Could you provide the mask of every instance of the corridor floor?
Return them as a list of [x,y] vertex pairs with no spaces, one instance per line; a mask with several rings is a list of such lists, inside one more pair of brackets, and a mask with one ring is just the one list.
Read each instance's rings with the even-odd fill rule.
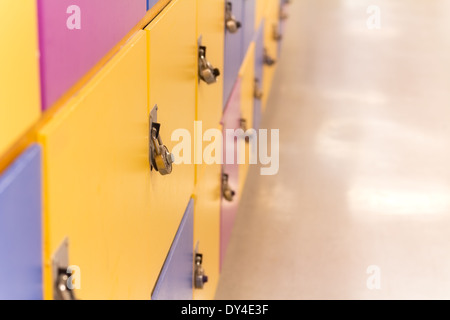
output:
[[[261,177],[258,165],[251,168],[224,264],[216,299],[450,299],[450,0],[398,0],[291,0],[282,55],[262,128],[280,129],[280,162],[278,175]],[[366,22],[374,12],[369,8],[374,3],[381,11],[380,29],[369,29]]]

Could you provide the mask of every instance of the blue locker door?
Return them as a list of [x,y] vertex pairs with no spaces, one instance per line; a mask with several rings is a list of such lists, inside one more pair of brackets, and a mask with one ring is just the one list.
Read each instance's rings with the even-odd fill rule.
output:
[[42,199],[41,186],[41,148],[37,145],[33,145],[26,150],[7,170],[0,175],[0,299],[8,299],[32,300],[43,299],[42,270],[42,242],[41,229]]
[[[242,26],[234,33],[229,32],[225,26],[225,45],[224,68],[224,85],[223,108],[225,108],[238,75],[240,67],[242,63],[243,32]],[[237,21],[243,24],[243,4],[242,0],[228,0],[224,2],[226,6],[229,2],[232,7],[232,13]]]
[[191,199],[186,210],[163,267],[155,287],[152,294],[152,300],[192,300],[193,296],[193,220],[193,200]]
[[159,0],[147,0],[147,10],[151,9]]
[[[255,80],[257,80],[260,89],[263,90],[263,76],[264,54],[264,20],[263,20],[257,32],[255,39]],[[260,124],[262,115],[262,99],[255,99],[254,107],[253,124],[254,129],[258,130],[260,128]],[[269,93],[263,92],[263,95]]]
[[253,40],[255,33],[255,14],[256,16],[255,9],[255,0],[244,0],[243,6],[244,4],[243,11],[243,22],[242,20],[243,28],[243,44],[241,60],[243,60],[248,50],[250,44]]

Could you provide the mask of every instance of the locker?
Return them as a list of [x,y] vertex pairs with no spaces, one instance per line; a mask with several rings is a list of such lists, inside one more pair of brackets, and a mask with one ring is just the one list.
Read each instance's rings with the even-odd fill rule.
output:
[[[243,16],[243,0],[229,0],[225,2],[225,8],[226,12],[229,12],[229,15],[225,14],[225,42],[224,73],[223,79],[224,83],[223,96],[223,108],[226,106],[237,77],[242,61],[243,41],[243,30],[242,26]],[[234,33],[226,26],[236,24],[241,25]]]
[[[203,150],[210,142],[203,142],[200,155],[202,164],[198,164],[196,172],[197,176],[195,192],[194,227],[194,243],[199,243],[199,249],[204,257],[203,264],[209,279],[202,289],[194,289],[194,299],[213,299],[217,287],[219,275],[220,227],[221,171],[221,164],[203,164]],[[222,131],[218,127],[222,117],[223,105],[224,35],[224,25],[225,13],[223,9],[225,5],[225,0],[212,1],[208,0],[198,0],[198,36],[201,40],[202,45],[206,46],[206,58],[213,66],[219,68],[222,74],[217,78],[217,82],[209,85],[203,81],[198,81],[197,102],[197,115],[196,120],[202,122],[202,134],[209,129],[216,129]]]
[[124,37],[145,15],[147,6],[145,0],[38,0],[39,20],[39,31],[41,59],[40,64],[41,69],[42,103],[43,109],[50,107]]
[[262,87],[264,82],[263,76],[264,58],[264,20],[263,20],[257,32],[255,39],[255,95],[254,106],[253,125],[256,130],[260,129],[260,125],[262,116],[262,100],[265,94]]
[[[241,127],[245,132],[249,129],[253,129],[253,119],[255,95],[255,43],[252,42],[245,58],[239,74],[241,81],[241,97],[240,101],[241,115],[240,121]],[[239,186],[238,193],[242,194],[246,179],[249,167],[250,152],[253,151],[254,143],[257,139],[255,141],[255,136],[251,136],[245,139],[245,155],[241,154],[242,164],[239,165]]]
[[[148,155],[149,133],[147,98],[147,39],[145,31],[140,31],[122,49],[37,135],[44,149],[44,193],[46,201],[44,216],[44,260],[45,264],[44,279],[44,293],[46,299],[52,299],[57,292],[53,291],[54,281],[52,266],[66,239],[68,240],[68,264],[79,266],[81,273],[81,290],[75,290],[76,299],[149,299],[153,285],[150,266],[158,262],[151,259],[150,252],[158,243],[151,240],[151,224],[163,225],[155,217],[156,201],[170,203],[167,187],[155,193],[154,172],[150,172]],[[172,208],[169,203],[166,211],[170,213]]]
[[203,288],[194,290],[194,299],[198,300],[213,299],[218,284],[219,276],[220,243],[221,195],[221,174],[222,166],[219,164],[204,164],[199,167],[199,176],[195,194],[194,225],[194,244],[198,244],[198,249],[203,255],[203,267],[208,277],[208,281]]
[[192,300],[193,294],[193,267],[194,263],[193,240],[194,215],[193,213],[194,201],[191,199],[185,212],[161,271],[160,275],[151,296],[152,300]]
[[272,85],[272,83],[276,68],[275,68],[278,57],[278,40],[276,39],[276,35],[279,30],[279,0],[266,0],[268,1],[266,9],[266,17],[264,25],[264,47],[266,54],[265,61],[272,61],[272,62],[264,64],[263,73],[263,92],[265,93],[262,99],[263,111],[265,109]]
[[255,34],[255,14],[256,16],[255,7],[256,7],[255,0],[243,0],[243,40],[242,57],[242,61],[245,57],[248,49],[252,41]]
[[36,3],[31,0],[22,1],[12,0],[1,0],[0,5],[0,39],[2,39],[2,48],[0,52],[0,155],[13,145],[16,140],[29,129],[34,122],[39,118],[40,110],[39,66],[38,53],[37,22]]
[[223,8],[225,4],[225,0],[198,0],[198,39],[201,40],[201,45],[206,46],[206,60],[221,72],[221,75],[217,77],[217,83],[208,84],[204,81],[198,80],[197,112],[197,116],[196,120],[201,121],[204,130],[211,128],[216,128],[221,119],[223,108],[223,92],[224,50],[224,33],[223,29],[224,13]]
[[42,225],[41,221],[42,211],[41,176],[41,148],[37,145],[32,145],[19,156],[11,166],[0,175],[0,258],[0,299],[41,300],[43,295],[42,280],[42,242],[41,231]]
[[[239,78],[234,87],[228,104],[225,110],[222,120],[224,143],[224,153],[223,151],[224,162],[222,170],[222,187],[220,239],[220,266],[222,266],[231,234],[238,206],[240,195],[238,191],[239,185],[239,166],[237,163],[237,158],[238,138],[226,135],[226,129],[236,130],[240,128],[241,81]],[[227,154],[229,154],[234,151],[234,159],[231,163],[226,160]]]
[[[197,49],[196,21],[197,15],[196,0],[173,0],[168,5],[145,29],[148,36],[148,42],[149,88],[149,107],[151,111],[158,105],[158,121],[161,125],[160,131],[164,142],[170,151],[180,142],[171,140],[171,135],[178,129],[186,130],[194,139],[194,127],[196,103],[198,47]],[[158,174],[152,176],[152,188],[155,196],[153,200],[160,204],[152,213],[152,223],[149,229],[152,243],[157,244],[151,252],[152,264],[146,269],[151,275],[152,282],[155,283],[160,270],[181,220],[186,204],[186,199],[190,198],[194,192],[195,166],[191,155],[191,159],[186,159],[186,163],[174,165],[173,171],[170,175],[162,176]],[[181,153],[175,157],[181,159]]]

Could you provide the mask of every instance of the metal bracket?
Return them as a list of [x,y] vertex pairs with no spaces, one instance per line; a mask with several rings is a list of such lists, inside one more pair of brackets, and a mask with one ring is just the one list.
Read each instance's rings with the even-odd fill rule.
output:
[[276,41],[281,41],[283,37],[279,30],[279,26],[276,24],[274,24],[273,27],[273,39]]
[[260,86],[260,82],[258,78],[255,78],[254,81],[254,98],[258,100],[261,100],[263,97],[263,92]]
[[220,71],[218,68],[214,68],[211,64],[206,58],[206,46],[202,46],[202,37],[200,36],[198,40],[198,67],[199,81],[202,80],[208,84],[212,84],[217,82],[217,77],[220,76]]
[[264,64],[268,66],[272,66],[275,65],[276,61],[276,60],[271,57],[268,53],[267,49],[265,48],[264,47],[263,60]]
[[232,12],[232,3],[228,1],[227,0],[226,6],[225,21],[226,29],[231,33],[236,33],[241,26],[242,26],[241,22],[237,21],[235,17]]
[[75,295],[73,290],[68,287],[67,282],[69,280],[69,276],[67,270],[69,266],[69,261],[68,250],[69,244],[67,236],[54,254],[52,258],[52,272],[53,294],[53,300],[76,300]]
[[204,288],[204,284],[208,282],[208,276],[206,275],[202,265],[203,261],[203,254],[198,253],[198,248],[199,244],[197,241],[196,247],[194,253],[194,287],[197,289],[202,289]]
[[166,175],[172,173],[172,163],[175,161],[174,156],[163,143],[160,133],[161,124],[157,122],[157,113],[158,107],[156,104],[150,113],[149,120],[149,160],[151,171],[153,168],[157,171],[162,175]]
[[231,188],[229,184],[229,175],[224,173],[223,175],[222,173],[222,194],[225,199],[230,202],[234,200],[233,199],[235,195],[235,191],[231,189]]

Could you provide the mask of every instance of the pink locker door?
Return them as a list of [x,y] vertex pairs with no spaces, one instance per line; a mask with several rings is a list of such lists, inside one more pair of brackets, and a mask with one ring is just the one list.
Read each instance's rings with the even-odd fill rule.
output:
[[38,11],[40,47],[40,58],[42,97],[42,106],[44,110],[51,106],[85,74],[125,36],[146,14],[147,4],[146,0],[38,0]]
[[[230,201],[225,199],[222,194],[221,207],[220,246],[220,266],[222,266],[233,227],[238,207],[240,196],[237,191],[239,186],[239,166],[237,163],[237,149],[238,147],[237,138],[231,137],[227,137],[226,130],[229,129],[235,130],[240,128],[240,110],[241,88],[240,79],[238,79],[234,86],[224,113],[222,120],[224,142],[223,157],[224,161],[222,174],[227,176],[227,181],[228,185],[234,193],[233,199]],[[227,154],[229,154],[234,151],[234,158],[233,163],[227,163]]]

